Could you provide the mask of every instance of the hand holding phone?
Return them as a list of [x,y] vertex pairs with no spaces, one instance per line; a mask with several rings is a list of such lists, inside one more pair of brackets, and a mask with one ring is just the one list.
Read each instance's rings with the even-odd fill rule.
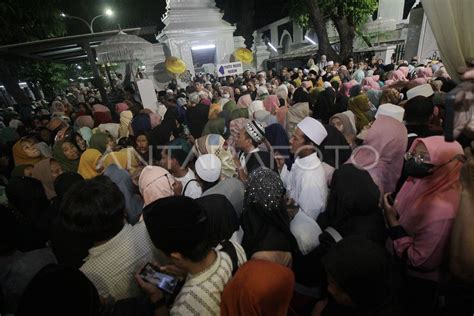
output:
[[161,272],[160,273],[159,268],[148,262],[140,272],[139,275],[143,280],[154,285],[165,292],[169,294],[174,294],[180,280],[175,276]]

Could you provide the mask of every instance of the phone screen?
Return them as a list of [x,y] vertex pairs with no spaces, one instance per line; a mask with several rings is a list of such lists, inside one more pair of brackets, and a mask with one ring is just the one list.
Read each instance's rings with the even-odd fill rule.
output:
[[141,270],[140,275],[144,280],[156,286],[169,294],[173,294],[177,286],[179,281],[177,277],[157,271],[155,267],[151,263],[147,263],[143,269]]

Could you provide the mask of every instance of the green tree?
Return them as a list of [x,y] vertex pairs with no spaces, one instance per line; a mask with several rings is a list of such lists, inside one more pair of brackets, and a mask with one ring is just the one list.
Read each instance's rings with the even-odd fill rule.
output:
[[[329,59],[342,61],[348,58],[352,54],[353,48],[353,42],[356,34],[361,34],[359,28],[378,7],[378,0],[292,0],[293,2],[290,12],[290,17],[299,25],[306,28],[312,27],[317,34],[319,47],[319,55],[326,54]],[[338,33],[340,46],[339,54],[331,45],[326,25],[328,21],[332,21]]]
[[[64,22],[60,19],[58,5],[59,0],[2,0],[0,7],[0,29],[3,30],[0,34],[0,45],[4,45],[23,42],[44,39],[59,36],[64,34]],[[6,54],[0,55],[0,82],[2,82],[6,89],[15,99],[19,103],[26,103],[30,101],[18,85],[21,68],[21,61],[18,57]]]

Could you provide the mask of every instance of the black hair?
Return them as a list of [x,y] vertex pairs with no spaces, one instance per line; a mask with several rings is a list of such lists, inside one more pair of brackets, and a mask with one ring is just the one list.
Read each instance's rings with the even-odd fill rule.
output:
[[310,70],[308,74],[311,75],[311,74],[317,76],[318,75],[316,71],[314,70]]
[[177,161],[181,167],[182,166],[186,160],[187,156],[186,152],[185,151],[181,149],[171,148],[169,151],[169,158],[177,160]]
[[79,234],[95,242],[107,240],[118,234],[123,227],[125,216],[125,203],[124,196],[115,183],[107,177],[102,175],[89,180],[80,181],[72,186],[67,192],[64,197],[60,207],[60,220],[62,225],[68,230]]
[[211,240],[209,233],[207,218],[205,213],[201,206],[193,199],[183,196],[174,196],[160,199],[148,205],[143,211],[145,223],[149,234],[154,246],[162,251],[168,256],[175,252],[179,253],[193,262],[200,262],[208,255],[212,248]]
[[337,80],[334,80],[330,82],[331,86],[336,90],[334,91],[338,91],[339,89],[340,84],[339,83]]
[[433,103],[431,99],[423,96],[417,96],[407,101],[405,108],[405,119],[407,123],[428,123],[429,119],[433,115],[434,107]]
[[293,101],[296,103],[309,102],[309,95],[301,86],[294,91],[293,97]]

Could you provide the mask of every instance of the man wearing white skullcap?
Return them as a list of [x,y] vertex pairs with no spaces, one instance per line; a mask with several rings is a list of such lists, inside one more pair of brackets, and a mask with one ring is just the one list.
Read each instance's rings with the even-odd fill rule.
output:
[[384,104],[380,105],[375,115],[376,120],[377,119],[379,115],[383,115],[391,117],[402,123],[403,123],[404,116],[405,110],[400,106],[389,103]]
[[304,212],[310,217],[315,220],[321,212],[325,209],[327,194],[328,192],[324,170],[316,151],[316,146],[320,145],[327,135],[327,131],[321,123],[310,117],[306,117],[298,125],[290,141],[291,151],[297,157],[290,172],[285,164],[281,164],[281,160],[277,161],[281,176],[289,195],[301,209]]
[[202,186],[204,191],[210,188],[218,182],[220,178],[221,174],[222,164],[220,160],[216,155],[210,154],[201,155],[197,160],[195,164],[195,168],[198,179]]

